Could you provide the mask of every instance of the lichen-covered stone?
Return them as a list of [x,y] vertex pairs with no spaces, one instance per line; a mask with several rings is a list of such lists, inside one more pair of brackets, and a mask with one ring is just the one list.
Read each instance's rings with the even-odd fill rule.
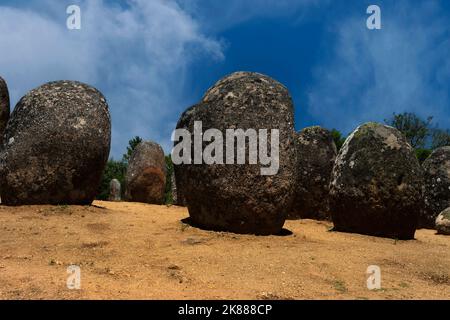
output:
[[337,153],[337,149],[330,131],[318,126],[306,128],[296,134],[297,165],[298,177],[292,212],[289,214],[289,218],[294,219],[298,218],[324,220],[331,220],[331,214],[329,210],[329,203],[328,198],[331,173]]
[[450,208],[447,208],[438,215],[435,221],[435,227],[439,234],[448,235],[450,235]]
[[109,201],[121,201],[121,186],[120,182],[116,179],[112,179],[110,183],[110,190]]
[[375,123],[366,123],[358,128],[348,137],[338,155],[332,173],[330,194],[332,218],[337,231],[352,232],[370,235],[402,239],[413,239],[417,225],[418,216],[423,204],[423,173],[412,148],[401,133],[394,128]]
[[3,147],[0,158],[0,178],[2,202],[8,205],[37,204],[91,204],[97,193],[102,173],[109,155],[111,128],[108,106],[104,96],[96,89],[83,83],[71,81],[58,81],[45,84],[31,91],[20,100],[12,113],[4,134]]
[[160,145],[151,141],[142,141],[137,145],[132,154],[129,161],[125,179],[126,189],[126,198],[130,201],[154,204],[161,204],[164,202],[164,198],[166,179],[166,168],[164,152]]
[[[9,117],[10,113],[10,105],[9,94],[7,85],[5,81],[1,76],[0,78],[0,137],[3,136]],[[1,143],[3,139],[0,139],[0,145]]]
[[425,180],[425,207],[420,218],[420,226],[426,228],[434,228],[436,218],[442,211],[450,206],[450,147],[444,147],[434,150],[430,157],[425,160],[423,164]]
[[[203,133],[208,129],[218,129],[225,138],[227,129],[255,129],[279,130],[279,169],[275,175],[261,175],[261,168],[268,166],[259,163],[249,165],[248,156],[248,143],[246,143],[246,164],[187,164],[175,165],[176,183],[186,199],[190,216],[194,224],[207,229],[264,235],[277,233],[281,230],[292,204],[294,187],[296,179],[296,156],[294,146],[294,125],[292,101],[287,89],[276,81],[262,74],[245,72],[236,72],[222,79],[206,92],[201,102],[185,111],[177,124],[177,128],[184,128],[193,133],[194,121],[202,121]],[[203,142],[203,147],[209,144]],[[235,155],[237,148],[235,143]]]

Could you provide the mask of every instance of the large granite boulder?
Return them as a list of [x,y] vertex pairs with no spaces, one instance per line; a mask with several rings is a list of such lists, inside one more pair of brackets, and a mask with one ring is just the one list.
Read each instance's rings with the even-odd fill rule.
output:
[[128,162],[128,166],[125,179],[126,190],[126,198],[130,201],[154,204],[163,204],[165,195],[166,173],[166,168],[164,152],[160,145],[151,141],[142,141],[135,148]]
[[[177,124],[177,129],[187,129],[193,142],[199,137],[194,134],[194,122],[201,123],[202,128],[196,129],[204,134],[215,128],[215,137],[204,137],[202,147],[206,155],[207,147],[217,143],[216,153],[210,152],[216,157],[214,161],[201,161],[195,165],[195,149],[192,143],[191,157],[187,156],[192,163],[174,164],[177,186],[182,192],[186,200],[192,223],[206,229],[263,235],[275,234],[280,232],[291,207],[296,176],[296,155],[294,147],[294,125],[292,101],[287,89],[276,81],[262,74],[245,72],[236,72],[222,79],[206,92],[201,102],[185,111]],[[240,138],[244,140],[244,133],[248,134],[244,148],[239,148],[232,133],[227,140],[227,129],[232,131],[242,129]],[[245,161],[240,165],[236,156],[239,152],[245,151]],[[272,158],[272,161],[262,161],[256,150]],[[264,132],[258,129],[267,129],[267,141],[263,141]],[[278,129],[279,141],[275,140]],[[228,139],[230,148],[226,148]],[[172,160],[177,148],[175,146]],[[277,145],[279,156],[276,156]],[[271,147],[272,140],[276,141]]]
[[425,182],[425,207],[419,221],[420,226],[426,228],[434,228],[436,218],[442,211],[450,206],[450,147],[443,147],[435,150],[433,152],[424,162],[422,166],[424,170]]
[[111,128],[108,106],[104,96],[96,89],[83,83],[71,81],[58,81],[45,84],[31,91],[20,100],[12,113],[4,134],[4,147],[0,156],[0,179],[2,203],[9,205],[38,204],[91,204],[97,193],[103,171],[109,155]]
[[447,208],[441,212],[437,217],[435,221],[435,227],[439,234],[448,235],[450,235],[450,208]]
[[423,205],[423,173],[412,148],[401,133],[394,128],[375,123],[366,123],[355,130],[346,140],[337,157],[332,174],[330,195],[332,216],[336,231],[352,232],[376,236],[404,239],[413,239],[417,225],[419,213]]
[[[7,85],[5,81],[1,76],[0,78],[0,137],[3,136],[9,117],[10,113],[10,105],[9,94]],[[3,139],[0,139],[0,145],[2,140]]]
[[329,210],[329,203],[328,199],[330,179],[334,163],[337,153],[337,149],[330,131],[318,126],[305,128],[296,134],[297,167],[298,173],[298,178],[294,200],[293,208],[289,216],[290,219],[299,219],[297,218],[324,220],[331,220],[331,214]]

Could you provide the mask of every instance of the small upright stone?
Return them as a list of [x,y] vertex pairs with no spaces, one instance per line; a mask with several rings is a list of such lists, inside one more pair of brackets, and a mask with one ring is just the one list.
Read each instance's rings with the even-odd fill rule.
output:
[[447,208],[437,216],[435,223],[436,225],[436,230],[437,230],[439,234],[448,235],[450,235],[450,208]]
[[154,204],[163,204],[165,195],[166,173],[166,166],[164,152],[160,145],[151,141],[143,141],[137,145],[137,146],[133,152],[128,163],[128,167],[125,180],[126,188],[126,198],[130,201]]
[[3,139],[1,138],[3,135],[9,118],[10,112],[10,104],[8,88],[5,80],[1,77],[0,78],[0,145]]
[[45,84],[27,93],[17,104],[8,122],[3,139],[3,148],[0,155],[0,186],[2,202],[8,205],[43,204],[71,204],[90,205],[97,194],[102,174],[109,155],[111,136],[111,121],[106,99],[98,90],[88,85],[74,81],[57,81]]
[[337,153],[337,149],[330,131],[318,126],[312,126],[304,129],[296,134],[297,167],[298,175],[298,179],[294,198],[293,209],[287,218],[296,219],[300,218],[305,219],[331,220],[328,197],[329,195],[329,186],[331,174]]
[[109,201],[121,201],[121,186],[120,182],[116,179],[112,179],[110,183],[110,190]]
[[376,123],[366,123],[355,130],[347,139],[341,149],[334,165],[330,188],[331,212],[336,231],[351,232],[369,235],[393,238],[404,240],[413,239],[417,225],[419,214],[423,206],[423,172],[413,150],[404,137],[397,129]]
[[450,147],[443,147],[434,150],[430,156],[424,161],[423,166],[425,178],[425,208],[421,215],[419,222],[421,227],[428,228],[434,228],[436,217],[444,210],[450,206]]

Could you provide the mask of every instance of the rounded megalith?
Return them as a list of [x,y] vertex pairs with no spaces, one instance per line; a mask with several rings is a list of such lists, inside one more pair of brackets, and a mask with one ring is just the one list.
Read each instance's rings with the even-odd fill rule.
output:
[[430,156],[426,159],[422,165],[424,170],[425,184],[425,192],[424,196],[425,202],[425,207],[419,220],[420,226],[426,228],[434,228],[436,218],[442,211],[450,206],[450,146],[435,149]]
[[438,215],[435,221],[435,226],[438,233],[438,234],[449,235],[450,235],[450,208],[447,208]]
[[331,220],[331,215],[329,211],[329,203],[328,198],[331,173],[337,153],[337,149],[330,131],[318,126],[313,126],[302,130],[296,134],[297,169],[298,173],[298,179],[296,187],[292,211],[289,215],[289,219],[299,219],[297,218],[324,220]]
[[[0,78],[0,136],[3,136],[9,117],[10,113],[10,104],[8,88],[5,80],[1,77]],[[2,140],[3,139],[0,139],[0,145]]]
[[405,138],[398,130],[388,126],[375,123],[366,123],[358,128],[347,138],[336,159],[331,178],[330,191],[331,212],[336,231],[351,232],[377,236],[401,239],[413,239],[417,225],[418,216],[423,205],[423,173],[412,148],[407,142]]
[[110,117],[107,103],[103,95],[96,89],[83,83],[72,81],[58,81],[45,84],[31,91],[20,100],[12,113],[4,134],[4,146],[0,158],[0,178],[2,202],[8,205],[37,204],[91,204],[97,193],[103,171],[109,155],[111,130]]
[[110,183],[110,190],[109,201],[121,201],[121,186],[120,182],[116,179],[112,179]]
[[135,148],[128,162],[128,166],[125,179],[126,191],[126,197],[129,201],[156,204],[162,204],[164,201],[166,178],[166,168],[164,152],[160,145],[154,142],[148,141],[142,141]]
[[[206,229],[263,235],[280,233],[292,203],[294,187],[296,179],[296,156],[294,148],[294,132],[293,105],[288,90],[278,82],[262,74],[246,72],[236,72],[222,79],[206,92],[201,102],[185,111],[177,124],[177,133],[189,133],[180,140],[175,137],[175,145],[172,155],[176,177],[177,187],[181,189],[187,205],[192,223]],[[177,162],[177,154],[183,155],[183,163]],[[180,152],[179,145],[185,146],[185,141],[189,147]]]

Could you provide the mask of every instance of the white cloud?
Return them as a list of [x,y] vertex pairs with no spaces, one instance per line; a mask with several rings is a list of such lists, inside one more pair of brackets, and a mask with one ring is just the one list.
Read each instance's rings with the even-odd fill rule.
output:
[[197,58],[222,59],[223,55],[220,43],[203,35],[197,22],[172,0],[131,0],[124,6],[114,5],[97,0],[79,2],[82,14],[81,30],[67,30],[65,22],[67,17],[65,5],[60,2],[50,1],[28,3],[27,8],[0,6],[0,51],[2,55],[0,69],[10,88],[12,98],[15,102],[30,89],[52,80],[71,79],[86,82],[100,89],[106,96],[110,106],[113,122],[113,144],[111,154],[118,158],[124,151],[129,138],[139,135],[162,143],[166,152],[170,152],[170,135],[172,128],[167,123],[174,124],[182,110],[186,107],[182,91],[186,69],[192,60]]
[[326,5],[332,2],[331,0],[238,0],[229,0],[224,2],[223,0],[210,0],[206,1],[198,0],[179,0],[178,2],[188,11],[202,21],[205,28],[214,32],[220,32],[227,29],[254,18],[258,18],[295,16],[299,20],[304,17],[307,11],[320,5]]
[[439,2],[431,1],[416,3],[413,7],[409,2],[401,1],[393,5],[382,6],[382,30],[367,30],[365,22],[366,16],[351,17],[336,25],[336,41],[332,47],[331,56],[327,62],[315,68],[314,84],[309,88],[309,112],[322,121],[324,126],[337,128],[349,132],[362,122],[373,120],[382,121],[394,112],[412,111],[424,117],[432,114],[441,125],[449,126],[448,112],[450,105],[448,86],[450,75],[448,56],[450,50],[448,17],[444,16],[439,7]]

